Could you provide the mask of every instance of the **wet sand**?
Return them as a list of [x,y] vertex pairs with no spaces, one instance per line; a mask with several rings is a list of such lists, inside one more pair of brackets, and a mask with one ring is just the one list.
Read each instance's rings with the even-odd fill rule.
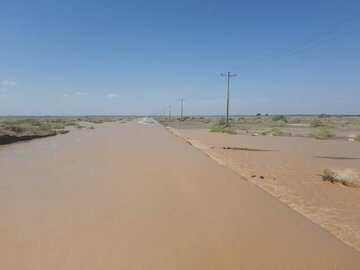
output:
[[[350,168],[360,170],[360,143],[341,140],[335,140],[321,141],[310,138],[278,137],[264,136],[250,136],[238,135],[230,136],[226,134],[212,133],[207,130],[193,130],[171,129],[175,133],[191,142],[195,146],[201,149],[214,159],[237,172],[248,180],[265,190],[293,209],[320,225],[360,252],[360,189],[346,187],[340,184],[333,184],[322,181],[321,174],[325,168],[345,169]],[[245,151],[239,149],[255,149],[261,151]]]
[[160,125],[129,124],[98,124],[95,130],[75,130],[66,135],[0,147],[0,269],[14,270],[49,269],[157,269],[357,269],[360,264],[360,253],[342,242],[322,228],[308,220],[239,175],[209,158],[205,154],[169,132]]

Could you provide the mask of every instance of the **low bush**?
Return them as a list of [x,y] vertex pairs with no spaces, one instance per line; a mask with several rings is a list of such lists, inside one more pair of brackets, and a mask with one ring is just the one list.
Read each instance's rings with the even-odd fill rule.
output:
[[340,183],[346,186],[360,188],[360,173],[357,171],[349,169],[341,170],[337,170],[328,168],[324,170],[323,175],[321,175],[324,181],[328,181],[332,183]]
[[288,122],[288,119],[283,115],[276,115],[272,117],[272,121],[274,122],[278,121],[282,121],[286,123]]
[[286,132],[276,127],[273,127],[271,131],[271,134],[274,136],[288,136],[292,134],[288,132]]
[[221,119],[217,119],[215,125],[220,126],[224,126],[225,124],[225,118],[219,118]]
[[336,137],[334,136],[336,135],[332,132],[326,129],[322,128],[320,128],[311,133],[310,136],[316,139],[323,140],[325,140]]
[[321,126],[323,125],[320,119],[316,118],[313,118],[310,123],[311,128],[312,127],[316,127]]
[[281,120],[277,120],[279,121],[273,121],[271,124],[272,127],[282,127],[286,126],[286,122],[285,122]]

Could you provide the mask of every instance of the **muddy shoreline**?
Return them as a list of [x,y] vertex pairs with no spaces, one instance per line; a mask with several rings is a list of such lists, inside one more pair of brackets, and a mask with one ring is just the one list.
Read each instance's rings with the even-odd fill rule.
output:
[[71,131],[67,130],[56,131],[36,132],[32,132],[20,133],[20,134],[13,132],[8,132],[0,130],[0,145],[2,145],[14,143],[24,141],[29,141],[35,139],[44,138],[54,136],[61,134],[66,134]]

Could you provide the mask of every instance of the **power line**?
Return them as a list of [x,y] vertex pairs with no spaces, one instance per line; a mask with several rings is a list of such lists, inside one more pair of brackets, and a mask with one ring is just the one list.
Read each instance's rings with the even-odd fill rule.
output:
[[[333,34],[340,32],[350,26],[360,22],[360,14],[350,18],[338,24],[329,27],[310,36],[295,43],[293,43],[283,48],[277,50],[256,60],[250,62],[237,68],[231,69],[231,71],[237,71],[241,73],[246,70],[251,69],[255,66],[260,66],[264,62],[271,61],[275,58],[278,58],[283,56],[298,48],[302,49],[301,48],[314,43],[322,38],[324,38]],[[317,46],[312,46],[308,49],[315,47]],[[332,39],[327,41],[328,42],[334,39]]]
[[318,47],[323,44],[326,43],[336,40],[344,36],[355,32],[360,31],[360,28],[355,30],[330,39],[326,40],[323,41],[308,47],[305,47],[301,49],[285,55],[280,55],[263,63],[261,63],[257,65],[255,65],[246,69],[241,70],[237,73],[241,74],[243,73],[252,71],[257,69],[258,68],[280,61],[293,56],[298,55],[307,51],[314,48]]

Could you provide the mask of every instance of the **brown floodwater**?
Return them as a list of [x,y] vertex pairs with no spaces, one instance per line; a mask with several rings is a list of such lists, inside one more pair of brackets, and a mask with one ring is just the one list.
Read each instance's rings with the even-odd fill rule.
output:
[[360,262],[360,253],[343,243],[325,230],[297,213],[233,171],[220,165],[200,151],[158,125],[146,125],[133,122],[126,124],[97,124],[95,130],[74,130],[68,134],[0,147],[0,270],[91,269],[254,269],[358,269]]

